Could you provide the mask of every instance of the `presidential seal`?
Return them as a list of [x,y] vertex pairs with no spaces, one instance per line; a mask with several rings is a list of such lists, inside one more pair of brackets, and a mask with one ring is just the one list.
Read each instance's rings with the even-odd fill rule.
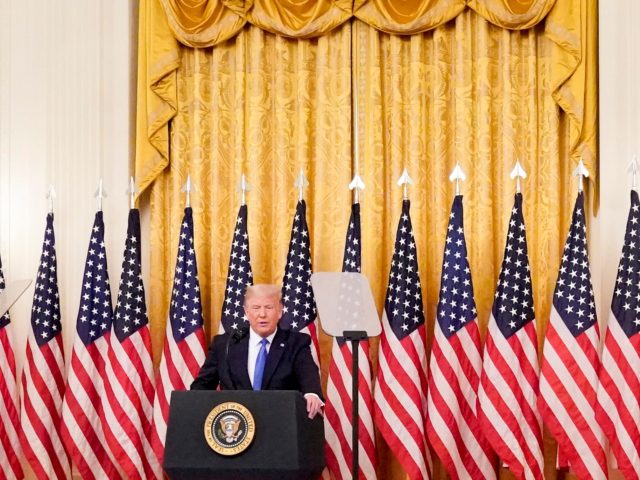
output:
[[255,424],[254,419],[250,411],[241,404],[233,402],[226,402],[215,407],[208,415],[204,424],[204,432],[205,438],[209,446],[216,452],[222,455],[229,456],[236,455],[246,450],[253,440],[255,432]]

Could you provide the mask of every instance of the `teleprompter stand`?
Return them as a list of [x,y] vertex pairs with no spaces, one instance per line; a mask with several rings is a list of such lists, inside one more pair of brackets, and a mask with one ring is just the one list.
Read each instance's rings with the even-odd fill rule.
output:
[[320,323],[325,333],[351,343],[352,355],[351,367],[352,383],[352,437],[351,441],[352,457],[352,479],[359,479],[359,347],[361,341],[367,341],[369,337],[380,335],[381,327],[367,278],[358,273],[346,272],[340,273],[320,272],[312,275],[311,280],[319,315]]

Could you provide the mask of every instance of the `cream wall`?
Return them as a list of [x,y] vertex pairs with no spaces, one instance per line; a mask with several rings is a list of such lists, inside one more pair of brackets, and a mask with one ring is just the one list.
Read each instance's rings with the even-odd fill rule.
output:
[[600,209],[596,223],[598,237],[594,243],[597,247],[592,256],[594,260],[594,273],[599,274],[599,300],[601,320],[608,314],[620,254],[629,206],[631,175],[626,173],[633,154],[640,156],[640,61],[640,36],[637,25],[640,20],[640,2],[636,0],[617,0],[613,2],[600,2],[599,20],[600,142]]
[[[65,345],[68,356],[75,327],[84,262],[97,203],[93,196],[101,176],[109,196],[104,200],[107,252],[113,295],[118,285],[127,220],[128,200],[125,193],[134,149],[132,115],[134,106],[136,17],[137,2],[133,0],[0,0],[0,206],[0,251],[6,280],[34,279],[37,271],[48,205],[45,197],[48,185],[54,184],[58,197],[54,204],[58,271]],[[11,311],[14,342],[18,366],[22,366],[33,291],[33,284]]]

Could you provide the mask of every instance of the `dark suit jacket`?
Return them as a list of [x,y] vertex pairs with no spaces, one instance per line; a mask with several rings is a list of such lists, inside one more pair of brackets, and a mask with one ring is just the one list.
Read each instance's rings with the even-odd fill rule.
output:
[[[311,355],[309,335],[278,328],[271,344],[265,367],[262,385],[262,390],[296,390],[304,393],[315,393],[322,399],[322,394],[318,369]],[[252,385],[247,371],[249,337],[248,333],[240,338],[236,335],[226,334],[215,336],[209,347],[207,357],[196,378],[191,385],[191,390],[203,390],[220,388],[224,390],[252,390]]]

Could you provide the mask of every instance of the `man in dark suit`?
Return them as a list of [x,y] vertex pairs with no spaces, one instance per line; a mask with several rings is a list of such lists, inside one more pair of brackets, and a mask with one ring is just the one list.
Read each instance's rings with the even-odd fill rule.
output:
[[278,323],[282,315],[281,290],[277,285],[252,285],[247,288],[244,301],[244,309],[251,328],[241,333],[226,333],[215,337],[209,347],[207,357],[198,375],[191,385],[191,390],[216,389],[219,385],[222,390],[237,389],[270,390],[298,390],[304,394],[307,404],[307,411],[310,418],[322,412],[323,402],[318,368],[311,355],[310,344],[311,339],[308,335],[278,328]]

